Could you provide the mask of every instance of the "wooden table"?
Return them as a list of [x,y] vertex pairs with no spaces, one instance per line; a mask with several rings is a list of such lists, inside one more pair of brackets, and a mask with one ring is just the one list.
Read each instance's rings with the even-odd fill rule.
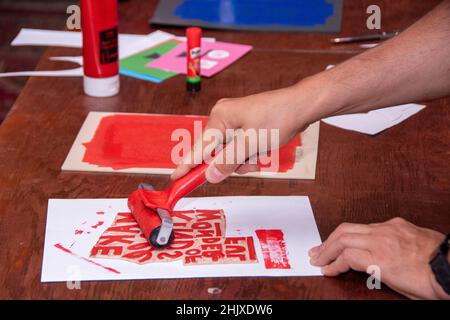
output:
[[[80,290],[68,290],[65,283],[40,283],[47,204],[48,198],[90,198],[126,197],[144,178],[160,188],[167,184],[167,177],[117,174],[69,173],[59,170],[88,111],[107,111],[194,114],[208,114],[215,101],[223,97],[235,97],[290,85],[304,77],[323,70],[326,65],[340,62],[360,52],[357,45],[333,47],[328,43],[333,34],[268,33],[216,31],[207,30],[204,34],[221,40],[254,45],[254,50],[231,67],[211,79],[204,80],[202,92],[193,96],[185,91],[184,77],[178,76],[159,85],[127,77],[121,77],[121,93],[116,97],[101,99],[86,97],[82,91],[82,81],[78,78],[30,78],[0,130],[0,298],[41,299],[86,299],[90,298],[119,299],[344,299],[397,299],[402,297],[384,286],[381,290],[367,290],[365,274],[350,272],[338,278],[310,277],[266,278],[214,278],[165,280],[85,282]],[[195,192],[194,196],[257,195],[306,195],[310,197],[321,236],[324,240],[341,222],[370,223],[400,216],[422,226],[445,232],[450,230],[449,210],[450,206],[450,99],[427,102],[428,108],[401,124],[374,137],[339,129],[322,123],[316,181],[265,180],[246,178],[232,178],[219,185],[209,185]],[[346,1],[344,6],[343,35],[365,33],[366,7],[375,3],[382,7],[383,30],[404,29],[439,1]],[[131,0],[120,5],[121,32],[145,34],[151,31],[146,21],[155,8],[155,1]],[[56,55],[80,55],[80,49],[50,48],[42,58],[36,69],[52,68],[48,57]],[[222,288],[222,294],[212,296],[206,292],[209,287]],[[166,31],[182,34],[182,29],[162,28]]]

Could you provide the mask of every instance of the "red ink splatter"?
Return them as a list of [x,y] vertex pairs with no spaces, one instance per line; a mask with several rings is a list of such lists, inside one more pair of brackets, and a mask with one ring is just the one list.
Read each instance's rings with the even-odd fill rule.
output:
[[104,221],[98,221],[96,224],[91,226],[91,228],[94,228],[95,229],[104,224]]
[[98,215],[103,215],[106,213],[102,211],[99,211],[95,213]]
[[78,229],[74,231],[75,235],[78,235],[83,234],[83,230],[80,230]]
[[265,265],[266,269],[290,269],[291,267],[287,255],[286,246],[284,240],[284,233],[280,230],[255,230],[256,234],[259,240],[264,258]]
[[115,269],[108,267],[107,267],[92,260],[79,255],[66,248],[62,245],[58,243],[53,246],[71,255],[89,263],[97,266],[114,273],[119,274],[121,273]]
[[[175,168],[176,164],[172,162],[171,151],[180,141],[172,141],[171,136],[175,129],[186,129],[194,138],[194,121],[202,121],[202,129],[206,125],[207,117],[201,116],[167,115],[129,115],[117,114],[102,118],[91,141],[84,144],[86,151],[83,158],[83,162],[103,167],[109,167],[115,170],[130,168]],[[279,149],[279,172],[285,172],[294,167],[296,147],[302,143],[298,134],[291,142]],[[270,164],[261,167],[269,168]]]

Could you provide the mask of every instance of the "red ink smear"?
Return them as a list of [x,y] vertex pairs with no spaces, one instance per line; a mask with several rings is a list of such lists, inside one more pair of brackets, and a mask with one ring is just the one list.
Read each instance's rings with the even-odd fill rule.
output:
[[95,229],[104,224],[104,222],[102,221],[98,221],[97,224],[96,224],[90,227],[93,228]]
[[92,260],[81,256],[72,252],[71,250],[66,248],[62,245],[58,243],[53,246],[71,255],[89,263],[100,267],[111,272],[118,274],[120,274],[120,272],[115,269],[108,267],[107,267]]
[[286,247],[284,239],[284,233],[280,230],[255,230],[256,234],[259,240],[264,258],[265,265],[266,269],[290,269],[291,267],[287,255]]
[[[84,144],[86,151],[83,158],[83,162],[103,167],[109,167],[115,170],[130,168],[175,168],[176,164],[172,162],[171,155],[172,149],[182,141],[172,141],[171,136],[175,129],[186,129],[194,140],[194,121],[202,121],[202,129],[206,125],[207,117],[203,116],[163,115],[131,115],[117,114],[102,118],[91,141]],[[295,163],[296,149],[301,143],[300,135],[297,135],[291,142],[279,149],[279,167],[278,172],[285,172],[293,168]],[[261,166],[270,169],[270,164]]]
[[100,211],[95,213],[98,215],[102,215],[106,214],[102,211]]
[[77,229],[77,231],[76,229],[74,233],[76,234],[74,235],[79,235],[83,233],[83,230],[82,230]]

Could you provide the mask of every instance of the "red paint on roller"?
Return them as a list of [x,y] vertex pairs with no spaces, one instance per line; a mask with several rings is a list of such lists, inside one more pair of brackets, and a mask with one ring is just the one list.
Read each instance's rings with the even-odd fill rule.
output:
[[290,269],[291,267],[287,255],[286,245],[284,239],[284,233],[280,230],[255,230],[256,234],[259,240],[264,258],[265,265],[266,269]]
[[85,261],[89,263],[97,266],[114,273],[119,274],[121,273],[115,269],[108,267],[107,267],[92,260],[76,254],[69,249],[58,243],[53,246],[81,260]]
[[[186,129],[194,140],[194,121],[201,121],[204,129],[208,117],[200,116],[168,115],[129,115],[117,114],[102,118],[91,141],[84,144],[86,151],[83,158],[83,162],[103,167],[110,167],[116,170],[131,168],[175,168],[176,164],[172,162],[171,151],[180,141],[171,141],[172,132],[177,129]],[[291,142],[279,149],[279,167],[278,172],[285,172],[293,168],[295,161],[295,155],[296,147],[302,144],[298,134]]]

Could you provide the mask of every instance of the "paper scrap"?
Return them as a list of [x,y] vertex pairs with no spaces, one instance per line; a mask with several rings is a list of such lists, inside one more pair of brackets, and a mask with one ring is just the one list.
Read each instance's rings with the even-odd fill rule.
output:
[[[205,212],[202,208],[207,208],[212,220],[217,222],[217,212],[224,212],[226,219],[226,231],[221,227],[214,229],[203,225],[205,231],[204,235],[210,235],[213,229],[213,235],[224,234],[222,249],[229,251],[228,258],[234,254],[245,253],[244,261],[248,261],[254,254],[255,258],[251,263],[240,263],[236,257],[226,263],[211,263],[218,252],[211,246],[202,250],[204,254],[199,257],[198,250],[190,252],[190,259],[171,261],[167,255],[158,257],[158,261],[143,264],[109,257],[105,260],[106,246],[123,248],[117,241],[125,243],[130,241],[137,246],[130,249],[128,258],[142,256],[139,244],[144,248],[148,245],[140,239],[136,244],[132,236],[140,232],[131,222],[127,204],[127,199],[49,199],[48,207],[41,282],[66,281],[75,280],[100,280],[141,279],[220,277],[245,276],[300,276],[321,275],[320,269],[309,264],[308,250],[321,242],[308,197],[300,196],[256,196],[254,197],[228,197],[184,198],[179,201],[175,210],[182,213]],[[261,246],[257,244],[256,230],[281,230],[289,257],[290,269],[270,269],[266,267]],[[119,231],[110,229],[117,219],[124,219],[122,224],[114,226],[129,230],[122,233],[122,240],[109,237],[121,235]],[[202,237],[197,225],[196,242],[209,237]],[[191,233],[184,232],[185,240],[192,240]],[[82,233],[75,234],[74,230],[82,230]],[[178,238],[181,242],[183,234],[179,233]],[[100,221],[105,222],[93,228]],[[109,251],[118,250],[110,247]],[[193,226],[186,222],[186,226]],[[97,251],[91,252],[94,247]]]
[[83,76],[83,69],[84,68],[80,67],[78,68],[59,70],[37,71],[28,71],[10,72],[0,73],[0,77],[7,77],[26,76],[30,76],[63,77],[79,77]]
[[[22,28],[11,44],[13,46],[22,46],[26,45],[43,46],[57,46],[78,48],[82,48],[82,36],[81,32],[71,31],[62,31],[37,29]],[[119,51],[120,59],[143,50],[152,46],[174,38],[175,36],[169,33],[158,30],[147,35],[125,34],[119,34]]]
[[322,119],[323,122],[344,129],[374,135],[379,133],[402,122],[420,111],[426,107],[425,105],[413,104],[406,104],[397,106],[374,110],[367,113],[350,114],[330,117]]
[[162,56],[180,44],[180,41],[170,40],[158,45],[147,48],[144,50],[120,60],[120,73],[122,74],[141,79],[156,82],[160,82],[178,74],[176,73],[153,68],[147,68],[146,65],[150,62]]
[[[202,58],[201,61],[201,75],[203,76],[210,77],[221,71],[250,51],[253,47],[246,45],[237,44],[215,41],[217,42],[202,42],[201,51]],[[186,74],[186,45],[180,45],[169,52],[160,58],[149,63],[147,67],[165,70],[179,73]]]
[[192,265],[228,263],[256,263],[256,258],[253,237],[225,237],[226,223],[225,213],[221,210],[208,210],[196,209],[192,210],[177,211],[173,212],[174,232],[175,238],[168,248],[156,250],[151,247],[133,216],[130,212],[118,213],[112,225],[102,233],[98,241],[91,250],[90,258],[100,258],[121,259],[140,264],[148,263],[167,262],[181,260],[184,265]]

